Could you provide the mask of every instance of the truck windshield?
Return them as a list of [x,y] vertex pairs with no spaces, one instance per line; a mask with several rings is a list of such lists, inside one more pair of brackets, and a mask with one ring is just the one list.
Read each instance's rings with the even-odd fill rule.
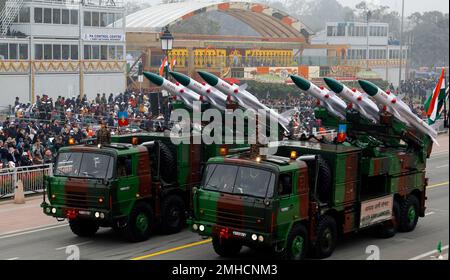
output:
[[63,152],[58,155],[58,158],[56,164],[55,175],[59,176],[76,177],[86,177],[98,179],[107,179],[112,178],[113,172],[113,157],[109,155],[93,153],[73,152]]
[[203,189],[240,195],[244,195],[264,198],[265,197],[272,197],[275,183],[275,175],[269,171],[251,167],[215,164],[211,164],[207,166],[204,176]]

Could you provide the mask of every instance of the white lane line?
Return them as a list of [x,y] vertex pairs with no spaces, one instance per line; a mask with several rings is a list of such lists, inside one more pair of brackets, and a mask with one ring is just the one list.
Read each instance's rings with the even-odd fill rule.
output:
[[20,258],[18,257],[15,257],[6,259],[7,260],[16,260]]
[[35,230],[21,231],[16,233],[6,234],[0,236],[0,239],[4,239],[8,238],[13,237],[24,235],[37,232],[48,230],[57,228],[64,227],[68,226],[68,224],[60,224],[62,225],[57,225],[48,227],[33,229]]
[[72,244],[65,246],[54,249],[56,250],[60,250],[65,249],[70,246],[79,246],[83,245],[94,242],[91,240],[92,241],[88,241],[75,244]]
[[[430,251],[417,256],[409,259],[410,260],[418,260],[428,256],[434,254],[438,253],[436,249],[431,251]],[[447,250],[449,247],[449,245],[447,245],[442,247],[442,251]]]
[[425,216],[429,216],[430,215],[435,214],[435,212],[431,211],[426,213],[425,212]]
[[444,168],[449,166],[449,164],[444,164],[446,165],[437,166],[436,169]]

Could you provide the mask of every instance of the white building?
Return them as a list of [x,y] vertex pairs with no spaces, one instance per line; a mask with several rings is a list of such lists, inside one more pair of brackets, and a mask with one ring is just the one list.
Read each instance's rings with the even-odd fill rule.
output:
[[125,12],[123,0],[6,0],[0,7],[0,85],[1,91],[0,106],[11,105],[17,95],[22,102],[33,102],[37,95],[47,94],[54,99],[58,96],[70,97],[85,94],[91,99],[98,93],[116,93],[123,92],[126,88],[125,35],[125,26],[122,20]]
[[[318,33],[311,38],[311,48],[303,50],[303,56],[320,57],[324,57],[337,56],[343,64],[359,66],[365,69],[368,63],[369,69],[375,72],[383,79],[387,80],[397,86],[399,80],[400,52],[400,44],[390,41],[389,36],[389,25],[386,23],[379,23],[369,22],[369,34],[367,34],[367,23],[359,22],[330,22],[326,24],[326,29]],[[402,80],[405,76],[407,60],[407,47],[403,45],[402,74]],[[322,46],[335,45],[346,46],[338,53],[330,54],[330,49]],[[314,48],[314,45],[321,46],[320,48]]]

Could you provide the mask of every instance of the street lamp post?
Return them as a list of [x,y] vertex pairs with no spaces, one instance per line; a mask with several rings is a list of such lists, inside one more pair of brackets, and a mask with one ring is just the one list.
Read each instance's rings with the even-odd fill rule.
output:
[[[165,54],[165,56],[167,60],[167,64],[170,65],[169,58],[169,52],[172,51],[174,38],[170,32],[168,26],[165,26],[163,33],[160,38],[161,44],[161,48]],[[168,125],[169,109],[167,104],[164,111],[164,120],[165,126],[167,129]],[[165,78],[168,79],[168,75],[169,67],[165,67],[165,65],[163,65],[165,74]]]
[[[173,48],[173,44],[174,38],[170,32],[168,26],[165,26],[163,33],[160,38],[161,44],[161,48],[164,52],[167,60],[167,63],[169,63],[169,53],[172,49]],[[169,69],[165,68],[165,78],[168,79],[168,70]],[[162,66],[165,67],[165,65]]]

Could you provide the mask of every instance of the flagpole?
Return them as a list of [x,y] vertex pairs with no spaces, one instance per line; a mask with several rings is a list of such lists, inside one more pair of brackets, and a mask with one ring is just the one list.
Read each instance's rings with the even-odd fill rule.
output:
[[443,108],[444,118],[444,128],[448,128],[448,119],[447,110],[446,105],[447,107],[446,98],[447,100],[446,95],[446,93],[444,93],[444,105],[443,103],[444,109]]

